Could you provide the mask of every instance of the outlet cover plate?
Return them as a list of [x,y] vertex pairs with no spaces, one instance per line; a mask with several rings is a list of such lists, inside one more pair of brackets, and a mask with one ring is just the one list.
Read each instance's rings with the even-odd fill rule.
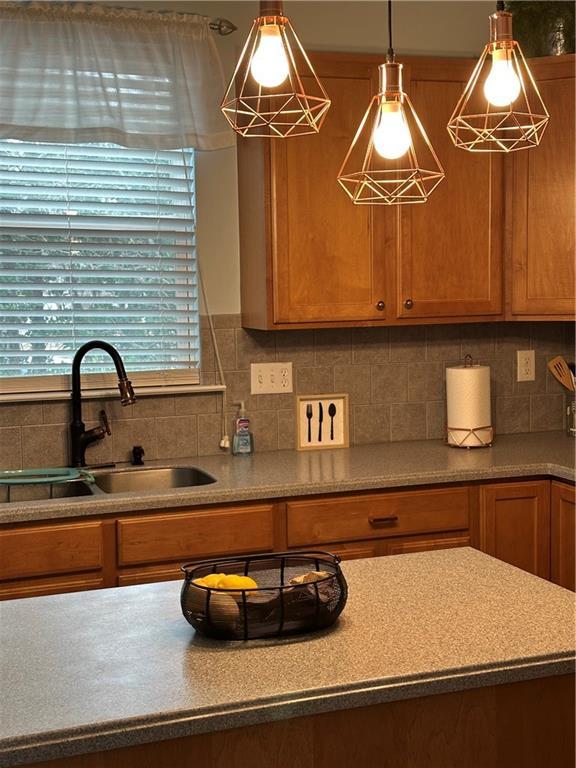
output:
[[281,362],[279,363],[251,363],[251,394],[274,394],[293,393],[292,362]]
[[535,350],[517,350],[517,382],[535,381]]

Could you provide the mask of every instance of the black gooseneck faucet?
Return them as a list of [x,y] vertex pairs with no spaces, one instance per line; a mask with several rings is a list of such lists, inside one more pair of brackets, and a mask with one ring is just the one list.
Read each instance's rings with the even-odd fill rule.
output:
[[131,383],[127,377],[124,365],[119,353],[113,346],[106,342],[97,340],[92,340],[81,346],[75,354],[72,365],[72,391],[71,395],[72,411],[72,420],[70,426],[70,443],[71,467],[86,467],[85,458],[86,447],[94,441],[104,438],[106,434],[110,434],[107,424],[87,430],[82,420],[82,407],[80,373],[81,364],[85,355],[93,349],[100,349],[108,353],[113,360],[118,377],[118,385],[121,397],[121,405],[126,406],[135,402],[136,398]]

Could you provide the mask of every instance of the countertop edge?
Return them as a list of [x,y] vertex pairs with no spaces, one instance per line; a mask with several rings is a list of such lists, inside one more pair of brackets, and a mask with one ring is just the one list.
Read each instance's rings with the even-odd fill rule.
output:
[[364,685],[334,690],[318,689],[297,697],[278,700],[266,700],[243,707],[218,708],[213,711],[183,712],[138,719],[121,721],[116,729],[110,729],[106,723],[52,733],[47,740],[20,739],[0,744],[0,758],[3,768],[30,764],[35,762],[109,750],[271,722],[344,709],[361,707],[426,696],[566,674],[574,674],[576,669],[576,656],[568,655],[563,658],[524,660],[494,668],[456,670],[434,676],[393,681],[369,681]]
[[226,503],[271,500],[280,498],[374,490],[401,487],[413,487],[449,483],[461,483],[522,477],[535,477],[542,476],[574,483],[574,472],[569,466],[546,462],[538,462],[533,464],[507,465],[485,469],[463,469],[430,471],[422,474],[406,473],[389,476],[371,476],[349,480],[326,481],[319,483],[300,483],[280,485],[257,485],[246,488],[218,488],[218,483],[206,487],[206,490],[190,490],[177,489],[160,493],[142,493],[116,494],[110,497],[97,495],[91,498],[83,497],[81,501],[38,501],[0,505],[0,524],[22,523],[45,520],[128,513],[193,506],[210,506]]

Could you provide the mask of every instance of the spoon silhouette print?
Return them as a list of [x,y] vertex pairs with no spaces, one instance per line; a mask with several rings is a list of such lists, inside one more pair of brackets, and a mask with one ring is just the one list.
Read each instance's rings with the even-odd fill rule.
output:
[[331,420],[330,427],[330,439],[334,441],[334,418],[336,414],[336,405],[333,403],[329,403],[328,414]]

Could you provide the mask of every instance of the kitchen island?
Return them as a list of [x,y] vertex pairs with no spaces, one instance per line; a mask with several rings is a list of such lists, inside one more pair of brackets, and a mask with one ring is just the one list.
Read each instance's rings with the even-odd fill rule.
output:
[[1,643],[0,765],[4,767],[34,763],[52,768],[181,767],[321,768],[351,766],[371,768],[378,766],[506,768],[570,768],[573,754],[574,594],[469,548],[360,560],[343,565],[351,596],[338,625],[318,634],[277,641],[226,643],[208,640],[196,634],[180,614],[178,581],[13,601],[0,605]]

